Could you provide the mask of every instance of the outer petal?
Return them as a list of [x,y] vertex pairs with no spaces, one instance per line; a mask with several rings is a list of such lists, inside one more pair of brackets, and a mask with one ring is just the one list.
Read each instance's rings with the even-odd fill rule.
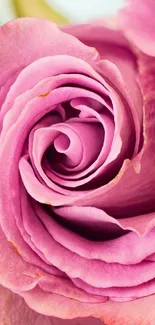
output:
[[106,27],[103,24],[103,20],[102,23],[100,22],[102,21],[91,24],[87,24],[73,25],[63,26],[62,30],[84,41],[84,39],[86,43],[93,42],[91,41],[97,42],[104,43],[102,42],[109,43],[116,45],[125,47],[129,46],[127,41],[123,35],[123,33],[117,30],[110,29]]
[[69,319],[63,320],[58,318],[45,316],[40,314],[29,308],[22,298],[18,295],[5,288],[1,286],[0,287],[0,324],[11,325],[65,325],[101,325],[102,321],[98,319],[92,317],[86,318],[81,318],[70,320]]
[[50,21],[34,18],[23,18],[11,21],[0,28],[0,64],[1,78],[0,85],[3,85],[7,80],[9,75],[17,70],[21,69],[29,64],[35,60],[42,57],[54,55],[59,54],[69,54],[73,56],[82,58],[86,61],[92,60],[97,58],[97,52],[92,48],[86,46],[80,42],[75,38],[64,33],[59,30],[55,24]]
[[123,31],[130,41],[131,41],[142,51],[148,55],[155,56],[155,21],[154,17],[155,7],[155,1],[153,0],[127,0],[128,6],[121,10],[119,15],[118,16],[118,22],[121,27]]
[[[75,287],[70,280],[68,280],[65,278],[54,276],[42,270],[43,269],[26,262],[24,260],[20,250],[15,246],[13,242],[8,242],[0,227],[0,281],[1,285],[10,289],[15,292],[22,294],[26,290],[31,291],[31,289],[38,285],[43,288],[45,296],[47,292],[47,295],[50,287],[50,292],[56,293],[59,302],[59,297],[68,297],[69,301],[73,299],[87,302],[105,301],[106,300],[99,296],[93,297],[89,295],[82,290]],[[52,310],[51,316],[55,314]],[[60,309],[59,311],[58,317],[60,317]],[[18,235],[17,231],[14,236]],[[49,284],[48,286],[45,284]],[[41,237],[45,238],[44,236]]]
[[121,72],[125,75],[125,71],[128,70],[127,77],[128,75],[128,80],[133,77],[133,72],[135,75],[136,71],[135,58],[129,47],[129,45],[122,32],[121,31],[108,28],[102,23],[97,23],[93,24],[75,25],[64,26],[62,30],[76,37],[85,44],[91,46],[95,46],[100,55],[101,59],[105,59],[110,61],[117,65]]
[[33,308],[37,311],[50,316],[54,309],[56,315],[61,307],[61,314],[62,318],[86,317],[92,315],[101,318],[106,325],[153,325],[155,322],[155,311],[154,307],[155,301],[155,295],[150,296],[145,298],[139,299],[133,301],[125,302],[119,303],[121,302],[113,302],[109,301],[105,303],[95,304],[88,304],[80,303],[74,300],[70,301],[70,305],[68,300],[60,297],[59,302],[56,296],[49,293],[45,297],[42,290],[38,288],[34,288],[32,292],[24,292],[23,296],[29,306]]

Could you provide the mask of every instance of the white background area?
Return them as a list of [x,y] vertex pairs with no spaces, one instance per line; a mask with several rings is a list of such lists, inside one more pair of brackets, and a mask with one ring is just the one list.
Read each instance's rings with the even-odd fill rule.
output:
[[[62,12],[69,18],[71,22],[79,23],[82,22],[86,22],[93,19],[100,18],[107,16],[113,15],[117,12],[118,8],[119,10],[126,0],[44,0],[46,1]],[[9,0],[0,0],[0,24],[2,24],[11,19],[14,18],[14,14],[13,10],[11,6],[11,1]],[[33,5],[33,0],[32,1],[32,7]]]
[[95,18],[100,18],[104,16],[114,15],[118,9],[122,7],[124,2],[126,1],[123,0],[47,0],[49,4],[53,4],[56,8],[60,9],[68,16],[71,21],[76,22],[83,22],[94,19]]

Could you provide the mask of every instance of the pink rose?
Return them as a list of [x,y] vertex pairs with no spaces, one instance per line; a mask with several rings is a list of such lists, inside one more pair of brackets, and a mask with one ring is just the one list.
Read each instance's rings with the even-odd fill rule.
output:
[[[79,317],[95,316],[102,319],[107,325],[135,324],[154,324],[155,314],[151,307],[155,300],[155,176],[154,168],[155,164],[154,71],[154,63],[155,47],[152,39],[155,29],[151,32],[146,27],[147,15],[136,9],[140,1],[137,0],[121,12],[118,20],[122,31],[109,29],[100,24],[73,26],[65,27],[62,32],[52,22],[29,18],[15,20],[0,28],[0,60],[1,82],[0,99],[1,106],[0,117],[1,134],[0,140],[0,284],[14,292],[5,294],[21,304],[21,298],[12,294],[19,294],[32,309],[41,314],[40,321],[48,325],[51,318],[42,315],[52,316],[68,319]],[[155,4],[147,7],[152,25],[151,15]],[[133,24],[139,20],[138,28]],[[29,321],[25,318],[25,325]]]

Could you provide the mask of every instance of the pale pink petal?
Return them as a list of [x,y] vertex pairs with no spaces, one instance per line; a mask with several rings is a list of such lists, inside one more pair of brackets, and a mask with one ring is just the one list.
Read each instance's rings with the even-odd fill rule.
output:
[[35,18],[21,18],[9,22],[1,27],[0,28],[0,35],[1,43],[0,47],[1,59],[0,65],[1,75],[1,84],[4,84],[10,74],[15,71],[19,70],[19,68],[23,68],[32,62],[42,57],[59,54],[67,54],[75,56],[83,59],[87,61],[97,59],[97,51],[94,51],[94,49],[86,46],[80,42],[75,38],[67,35],[60,31],[55,24],[50,21],[46,20],[42,20]]
[[29,308],[27,304],[25,303],[23,298],[7,289],[2,286],[0,286],[0,324],[11,325],[65,325],[103,325],[102,321],[96,318],[91,317],[87,318],[79,318],[71,320],[72,319],[63,319],[52,317],[45,316],[40,314]]
[[52,311],[54,310],[57,316],[61,307],[61,314],[63,318],[85,317],[90,315],[94,315],[100,318],[104,323],[108,325],[115,324],[120,325],[124,324],[129,325],[139,325],[154,324],[155,318],[155,311],[154,307],[155,299],[155,295],[148,297],[139,299],[132,301],[126,302],[122,302],[120,308],[120,302],[115,302],[109,301],[104,304],[80,304],[74,300],[73,300],[68,303],[68,300],[60,297],[59,302],[57,296],[49,293],[45,296],[43,291],[37,288],[30,292],[25,292],[23,295],[27,303],[33,308],[37,311],[39,311],[46,315],[51,315]]
[[154,0],[127,0],[126,3],[127,1],[126,7],[121,10],[118,16],[118,23],[126,37],[138,48],[143,52],[151,56],[155,56],[155,45],[154,41],[155,37],[155,22],[154,18],[155,4]]

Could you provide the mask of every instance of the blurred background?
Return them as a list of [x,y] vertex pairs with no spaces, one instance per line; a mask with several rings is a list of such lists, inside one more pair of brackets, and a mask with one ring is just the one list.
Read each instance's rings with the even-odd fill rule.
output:
[[105,16],[109,17],[114,15],[119,8],[124,4],[125,0],[0,0],[0,25],[14,18],[19,17],[28,16],[44,18],[50,19],[54,21],[58,24],[75,23],[82,23],[87,22],[92,20],[101,19]]

